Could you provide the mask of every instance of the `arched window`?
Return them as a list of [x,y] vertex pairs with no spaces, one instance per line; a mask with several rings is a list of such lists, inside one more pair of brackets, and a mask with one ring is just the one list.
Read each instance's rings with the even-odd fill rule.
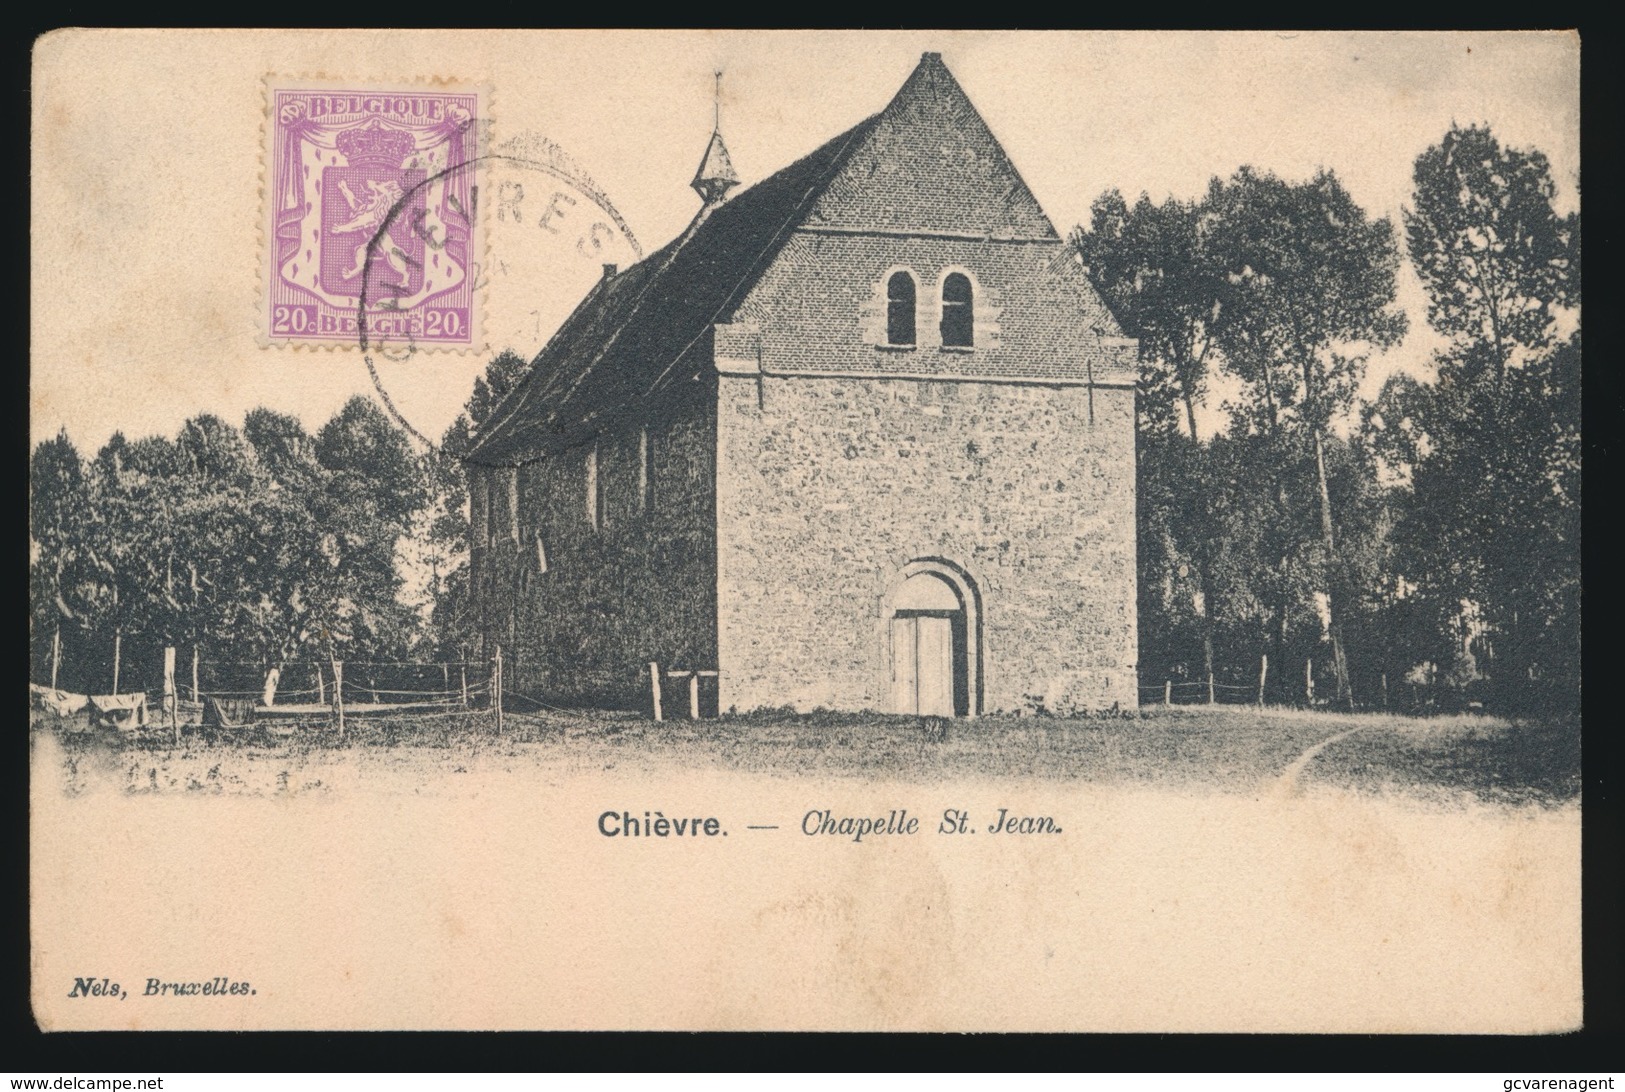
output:
[[974,344],[973,291],[970,279],[963,274],[955,272],[948,275],[943,282],[940,332],[942,345],[946,347],[971,348]]
[[887,283],[887,343],[896,346],[913,346],[916,342],[916,286],[913,276],[904,270],[892,274]]

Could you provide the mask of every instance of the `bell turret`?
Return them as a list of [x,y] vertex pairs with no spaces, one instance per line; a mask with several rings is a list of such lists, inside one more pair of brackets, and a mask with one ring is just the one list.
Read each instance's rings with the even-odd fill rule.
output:
[[717,84],[713,131],[700,165],[691,185],[701,197],[706,208],[725,200],[726,193],[740,182],[734,167],[720,132],[720,86],[721,72],[716,72]]

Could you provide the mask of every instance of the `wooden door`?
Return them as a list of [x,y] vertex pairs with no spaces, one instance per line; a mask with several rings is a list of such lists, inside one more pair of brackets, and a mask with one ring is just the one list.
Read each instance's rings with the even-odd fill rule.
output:
[[892,708],[894,712],[926,716],[954,717],[954,666],[952,622],[948,616],[894,616],[891,625],[892,655]]
[[949,618],[938,616],[917,617],[916,650],[917,712],[923,716],[954,717],[954,703],[952,626]]
[[896,713],[912,714],[917,712],[916,633],[916,621],[915,617],[895,616],[891,620],[892,692],[891,710]]

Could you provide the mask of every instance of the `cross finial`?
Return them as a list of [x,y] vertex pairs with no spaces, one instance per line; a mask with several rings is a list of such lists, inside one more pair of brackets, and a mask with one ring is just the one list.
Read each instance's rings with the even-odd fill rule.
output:
[[720,131],[720,102],[722,71],[719,69],[714,72],[715,83],[714,96],[714,131]]

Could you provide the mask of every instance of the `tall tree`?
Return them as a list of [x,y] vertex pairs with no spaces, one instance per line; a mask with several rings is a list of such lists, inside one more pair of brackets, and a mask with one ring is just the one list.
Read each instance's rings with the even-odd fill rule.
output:
[[311,438],[293,419],[257,411],[246,423],[255,454],[258,478],[251,505],[250,561],[253,595],[244,612],[257,641],[256,653],[273,672],[304,651],[345,655],[348,649],[390,656],[401,656],[410,642],[411,623],[396,597],[401,581],[396,564],[396,548],[425,499],[423,473],[404,433],[370,400],[357,395]]
[[36,447],[30,460],[31,618],[35,641],[48,649],[41,658],[47,661],[53,688],[59,682],[64,624],[71,626],[80,619],[67,598],[74,565],[79,561],[79,530],[87,516],[86,480],[82,459],[64,430]]
[[294,418],[258,408],[247,415],[242,431],[209,414],[186,421],[173,441],[154,436],[131,442],[116,434],[89,462],[82,462],[65,434],[39,447],[31,457],[31,580],[37,641],[49,630],[54,649],[62,622],[71,621],[92,642],[94,660],[112,668],[79,679],[100,689],[119,673],[129,638],[140,638],[147,653],[161,644],[190,645],[195,665],[205,644],[214,658],[260,664],[272,694],[282,665],[299,654],[337,652],[398,655],[416,639],[414,619],[395,596],[400,585],[396,548],[425,503],[424,473],[401,431],[371,402],[354,398],[312,438]]
[[1541,678],[1574,691],[1579,651],[1580,215],[1559,215],[1548,161],[1539,151],[1504,148],[1487,128],[1454,126],[1415,161],[1413,204],[1404,214],[1410,254],[1429,296],[1429,321],[1449,342],[1434,360],[1437,376],[1431,383],[1397,378],[1388,382],[1367,420],[1373,447],[1408,493],[1397,535],[1403,564],[1442,620],[1453,620],[1469,609],[1487,624],[1492,681],[1504,703],[1521,700]]
[[1123,327],[1139,340],[1150,396],[1147,412],[1154,428],[1170,426],[1168,396],[1177,397],[1183,408],[1188,437],[1198,439],[1196,407],[1205,397],[1223,286],[1223,272],[1208,244],[1211,221],[1204,204],[1169,197],[1159,206],[1143,193],[1131,209],[1117,189],[1102,194],[1092,205],[1090,229],[1075,229],[1071,242],[1082,257],[1092,280]]
[[1208,201],[1215,223],[1211,244],[1226,268],[1225,321],[1218,332],[1228,366],[1259,398],[1238,404],[1238,424],[1288,443],[1302,436],[1312,461],[1329,630],[1339,700],[1353,702],[1340,613],[1349,595],[1348,575],[1340,561],[1335,516],[1328,481],[1325,437],[1333,420],[1350,412],[1368,352],[1396,344],[1407,328],[1404,314],[1394,306],[1398,253],[1391,224],[1385,219],[1370,219],[1332,172],[1323,170],[1306,183],[1296,184],[1244,167],[1228,180],[1211,184]]
[[1175,632],[1193,625],[1200,636],[1204,672],[1214,672],[1212,597],[1207,578],[1215,545],[1210,492],[1196,409],[1205,399],[1221,311],[1222,273],[1207,244],[1211,225],[1204,205],[1170,197],[1158,206],[1144,193],[1131,208],[1114,189],[1093,202],[1089,229],[1076,228],[1070,238],[1091,280],[1127,333],[1139,339],[1139,477],[1141,565],[1145,573],[1142,630],[1154,659],[1179,643]]
[[476,378],[470,398],[462,412],[445,431],[440,447],[429,458],[431,496],[426,524],[417,537],[432,571],[434,629],[444,652],[463,656],[473,644],[475,633],[468,568],[469,548],[469,494],[463,462],[475,434],[489,419],[499,404],[521,384],[532,364],[511,349],[498,353],[487,365],[483,375]]
[[1519,356],[1547,348],[1553,339],[1554,309],[1578,304],[1579,213],[1561,217],[1554,209],[1555,187],[1546,157],[1538,151],[1503,148],[1487,127],[1453,125],[1440,142],[1423,152],[1414,163],[1413,206],[1402,213],[1410,256],[1428,292],[1428,322],[1451,341],[1450,357],[1469,367],[1482,366],[1492,370],[1497,386],[1505,382],[1508,368]]

